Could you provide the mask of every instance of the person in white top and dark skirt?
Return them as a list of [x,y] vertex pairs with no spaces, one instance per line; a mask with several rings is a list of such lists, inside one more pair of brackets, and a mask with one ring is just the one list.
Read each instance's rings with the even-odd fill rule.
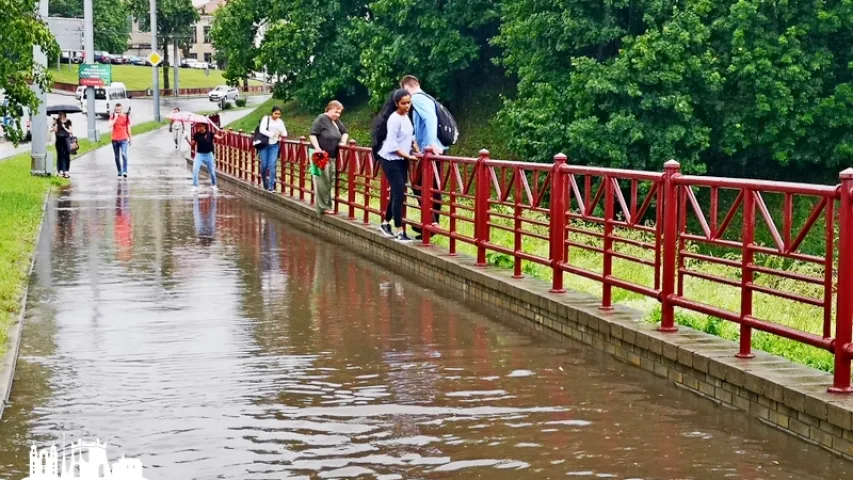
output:
[[[412,154],[413,149],[419,154],[417,145],[414,141],[414,128],[408,113],[411,107],[411,96],[406,90],[400,89],[394,91],[391,98],[383,107],[374,125],[374,133],[381,128],[383,121],[387,130],[381,148],[377,153],[381,161],[382,168],[391,188],[391,195],[384,219],[380,226],[380,230],[387,236],[402,242],[412,242],[406,234],[405,227],[402,220],[402,211],[405,200],[405,186],[408,173],[408,161],[417,159]],[[397,230],[396,235],[392,230],[389,223],[393,219]]]
[[278,162],[280,149],[280,142],[283,137],[287,137],[287,132],[283,120],[281,120],[282,110],[278,105],[272,108],[271,114],[262,118],[259,125],[259,133],[269,138],[268,144],[259,149],[260,167],[264,190],[275,192],[276,178],[276,167]]

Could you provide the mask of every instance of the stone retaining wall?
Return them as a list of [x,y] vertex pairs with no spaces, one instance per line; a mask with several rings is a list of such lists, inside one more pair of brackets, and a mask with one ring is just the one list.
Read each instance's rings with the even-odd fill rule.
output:
[[223,173],[217,173],[217,178],[232,192],[264,209],[280,213],[310,230],[399,271],[441,288],[458,299],[479,303],[499,315],[512,314],[608,353],[622,361],[669,380],[675,384],[720,405],[745,412],[776,428],[853,460],[853,396],[829,395],[826,388],[833,383],[831,374],[794,363],[783,358],[756,351],[755,358],[747,360],[735,358],[737,343],[680,326],[678,333],[660,333],[655,325],[642,321],[640,312],[618,305],[609,313],[599,310],[600,301],[592,296],[575,292],[552,294],[545,282],[531,278],[513,279],[511,271],[494,267],[475,267],[474,259],[463,255],[450,257],[445,248],[400,244],[381,235],[375,225],[365,226],[360,220],[350,221],[342,214],[335,216],[319,216],[313,207],[280,195],[269,193]]

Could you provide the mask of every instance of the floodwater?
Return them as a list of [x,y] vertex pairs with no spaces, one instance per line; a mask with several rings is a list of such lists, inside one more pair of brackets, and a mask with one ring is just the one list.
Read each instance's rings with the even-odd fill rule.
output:
[[[354,252],[302,232],[223,193],[193,195],[187,190],[187,170],[166,150],[131,164],[131,179],[112,179],[112,159],[105,153],[75,161],[74,184],[51,201],[31,286],[26,328],[11,405],[0,423],[0,478],[18,480],[28,475],[30,445],[95,438],[108,443],[111,462],[123,455],[142,460],[147,480],[331,478],[426,479],[610,478],[621,479],[850,479],[851,464],[736,412],[714,406],[645,373],[571,341],[550,339],[508,318],[493,318],[373,263]],[[166,133],[134,140],[154,152],[169,140]]]

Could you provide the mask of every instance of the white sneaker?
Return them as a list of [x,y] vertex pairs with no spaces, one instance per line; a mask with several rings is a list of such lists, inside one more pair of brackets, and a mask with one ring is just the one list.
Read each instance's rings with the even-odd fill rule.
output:
[[218,192],[218,187],[215,185],[214,185],[211,187],[211,191],[215,193]]
[[190,187],[190,189],[192,192],[196,192],[198,191],[198,187],[193,185],[193,186]]

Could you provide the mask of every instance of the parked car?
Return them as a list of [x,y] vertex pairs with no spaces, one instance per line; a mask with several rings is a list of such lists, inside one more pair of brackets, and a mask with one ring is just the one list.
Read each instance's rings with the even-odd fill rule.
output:
[[119,65],[126,64],[127,62],[125,58],[123,56],[119,55],[112,55],[110,56],[111,60],[111,63],[114,64]]
[[140,66],[144,66],[147,64],[147,60],[144,58],[137,56],[130,56],[129,59],[129,63],[133,65]]
[[95,51],[94,54],[94,60],[96,63],[107,64],[111,64],[112,62],[111,53],[104,51]]
[[82,63],[85,57],[85,53],[81,50],[66,50],[61,50],[60,62],[70,64],[78,64]]
[[209,63],[205,62],[201,62],[197,61],[193,66],[192,68],[201,69],[209,69],[210,67]]
[[208,97],[211,102],[219,102],[223,100],[236,100],[239,95],[239,91],[236,87],[232,87],[224,85],[220,85],[210,91]]
[[198,62],[198,60],[191,58],[186,58],[181,61],[180,66],[182,68],[198,68],[195,66]]

